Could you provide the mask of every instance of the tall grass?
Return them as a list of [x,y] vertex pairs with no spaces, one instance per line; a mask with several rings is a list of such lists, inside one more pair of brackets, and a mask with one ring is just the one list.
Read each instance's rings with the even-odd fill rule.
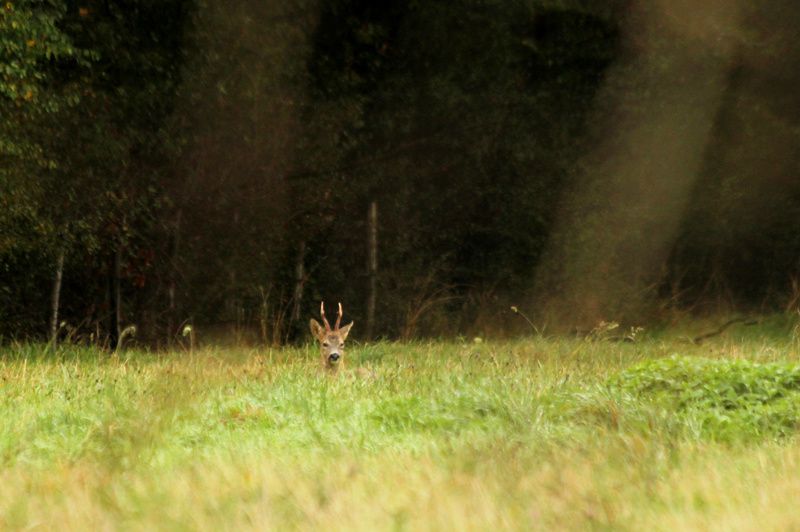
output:
[[[786,529],[800,526],[794,503],[800,491],[800,458],[789,409],[779,431],[755,430],[744,415],[741,438],[726,438],[706,419],[710,406],[680,408],[680,394],[648,393],[648,377],[675,384],[689,382],[669,364],[700,367],[687,394],[708,384],[703,375],[728,371],[732,379],[743,378],[739,366],[769,381],[772,369],[791,372],[799,350],[786,328],[766,326],[739,337],[735,329],[698,347],[674,332],[643,335],[634,344],[596,339],[535,339],[506,342],[383,343],[350,347],[350,366],[371,368],[371,378],[351,373],[332,378],[317,371],[316,349],[200,349],[189,353],[124,352],[115,357],[90,349],[64,347],[53,353],[31,344],[0,350],[0,529],[95,529],[377,529]],[[796,406],[790,385],[782,400]],[[749,361],[730,367],[729,359]]]

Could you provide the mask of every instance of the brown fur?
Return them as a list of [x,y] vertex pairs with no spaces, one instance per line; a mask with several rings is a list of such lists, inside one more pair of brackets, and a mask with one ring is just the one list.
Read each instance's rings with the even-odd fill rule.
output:
[[320,343],[321,353],[320,352],[322,368],[333,373],[339,372],[344,366],[345,358],[345,353],[344,348],[346,339],[354,322],[340,328],[339,323],[341,320],[341,304],[339,307],[339,312],[335,328],[331,328],[325,317],[323,304],[321,307],[321,314],[325,327],[312,318],[309,323],[311,332],[314,337]]

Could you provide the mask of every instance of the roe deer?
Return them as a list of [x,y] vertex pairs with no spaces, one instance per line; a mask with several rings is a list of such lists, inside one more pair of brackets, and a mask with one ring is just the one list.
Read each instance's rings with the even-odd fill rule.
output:
[[343,312],[341,303],[339,303],[337,318],[333,330],[325,317],[324,302],[321,302],[320,312],[324,327],[318,322],[312,318],[309,323],[312,334],[321,344],[321,362],[324,369],[332,372],[336,372],[345,365],[343,359],[345,341],[354,322],[340,328],[340,324]]

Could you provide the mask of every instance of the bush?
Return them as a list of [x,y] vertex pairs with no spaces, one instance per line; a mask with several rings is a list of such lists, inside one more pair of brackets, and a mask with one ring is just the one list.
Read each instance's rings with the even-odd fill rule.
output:
[[765,438],[780,438],[796,434],[800,425],[800,365],[785,363],[762,363],[740,360],[717,360],[675,356],[670,358],[648,361],[634,366],[611,378],[608,384],[614,389],[648,400],[683,417],[685,422],[697,431],[699,436],[721,441],[736,441]]

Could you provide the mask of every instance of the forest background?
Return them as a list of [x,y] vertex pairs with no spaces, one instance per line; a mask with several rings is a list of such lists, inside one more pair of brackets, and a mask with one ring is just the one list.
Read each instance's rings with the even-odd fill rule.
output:
[[169,346],[189,330],[208,340],[229,336],[244,342],[280,344],[301,338],[320,301],[343,302],[357,338],[521,334],[531,330],[589,331],[603,321],[649,327],[696,314],[795,312],[800,302],[800,77],[799,4],[785,0],[760,3],[740,1],[520,0],[385,1],[19,0],[0,5],[0,338],[90,341],[115,345],[123,328],[135,324],[138,343]]

